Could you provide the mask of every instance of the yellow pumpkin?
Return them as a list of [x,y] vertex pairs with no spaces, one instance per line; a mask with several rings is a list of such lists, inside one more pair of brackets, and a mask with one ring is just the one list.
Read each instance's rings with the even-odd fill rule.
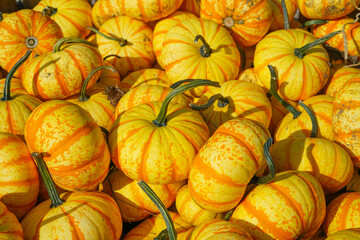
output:
[[98,30],[101,26],[101,25],[111,18],[118,16],[123,15],[123,14],[120,9],[120,5],[119,5],[117,0],[97,0],[92,8],[91,13],[91,15],[92,21],[94,25]]
[[1,225],[0,233],[0,237],[1,239],[12,240],[23,240],[23,231],[21,226],[18,220],[14,214],[7,209],[6,205],[1,202],[0,203],[0,217],[1,215],[0,222],[0,227]]

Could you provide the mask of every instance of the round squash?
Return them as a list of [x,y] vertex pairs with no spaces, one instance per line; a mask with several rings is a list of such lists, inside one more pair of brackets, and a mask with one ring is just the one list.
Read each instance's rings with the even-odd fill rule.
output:
[[12,240],[23,240],[23,230],[21,225],[15,215],[7,209],[6,205],[1,202],[0,203],[0,217],[1,215],[0,222],[1,229],[0,232],[0,237],[1,239]]
[[108,20],[114,17],[123,15],[123,14],[120,9],[120,5],[119,5],[117,0],[97,0],[92,8],[91,13],[91,18],[94,25],[98,30],[104,22],[105,23]]
[[342,87],[348,83],[350,83],[356,81],[360,81],[360,69],[359,69],[352,67],[343,67],[337,70],[336,70],[327,87],[326,91],[326,95],[330,96],[335,97],[337,93]]
[[360,239],[360,228],[351,228],[353,229],[348,229],[339,231],[332,234],[325,239],[327,240],[356,240]]

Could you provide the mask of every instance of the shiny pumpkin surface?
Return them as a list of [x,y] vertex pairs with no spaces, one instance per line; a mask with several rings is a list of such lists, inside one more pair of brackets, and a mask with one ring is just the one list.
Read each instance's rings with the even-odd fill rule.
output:
[[319,138],[306,138],[292,139],[288,138],[272,144],[271,155],[275,164],[277,172],[289,170],[296,170],[308,172],[318,180],[323,188],[325,194],[335,193],[344,187],[350,180],[353,174],[353,165],[349,154],[339,145],[332,141]]
[[329,85],[327,86],[326,93],[327,95],[335,97],[337,93],[342,87],[348,83],[350,83],[356,81],[360,81],[360,69],[359,69],[352,67],[342,67],[335,71],[335,72],[333,76],[330,81]]
[[250,46],[254,45],[265,36],[272,22],[272,10],[270,1],[262,0],[254,0],[250,1],[242,0],[237,1],[227,0],[202,0],[200,4],[200,14],[201,18],[209,19],[228,28],[236,42],[243,46]]
[[110,132],[109,139],[109,143],[111,154],[111,158],[115,165],[125,173],[130,178],[137,180],[143,180],[150,184],[161,184],[174,183],[188,178],[191,165],[199,150],[209,137],[209,129],[199,113],[192,110],[182,104],[174,103],[170,102],[167,113],[166,121],[166,125],[161,127],[156,126],[152,121],[155,120],[159,112],[162,102],[156,101],[138,105],[129,109],[120,115],[116,120]]
[[311,237],[321,225],[324,218],[326,210],[324,193],[320,184],[313,176],[306,172],[294,171],[285,171],[277,174],[271,183],[256,186],[236,208],[230,220],[244,228],[254,239],[296,239],[297,237],[307,239]]
[[39,55],[52,51],[54,44],[63,37],[62,31],[58,24],[54,22],[51,18],[35,11],[28,9],[24,9],[10,14],[0,22],[0,50],[1,54],[0,59],[0,66],[7,71],[9,71],[21,57],[25,55],[26,51],[30,49],[33,51],[28,60],[16,71],[14,76],[17,77],[21,76],[25,67],[36,54]]
[[35,11],[43,12],[46,7],[50,7],[54,9],[54,10],[47,13],[60,27],[63,33],[64,37],[84,38],[89,35],[91,29],[85,28],[88,26],[92,26],[91,13],[91,5],[87,1],[83,0],[42,0],[32,9]]
[[0,155],[0,201],[5,204],[9,210],[15,214],[18,219],[21,219],[35,206],[39,191],[39,175],[35,164],[32,159],[25,143],[23,140],[10,133],[0,132],[0,142],[1,146]]
[[108,172],[108,168],[110,161],[109,149],[102,132],[99,127],[88,112],[76,105],[67,101],[61,100],[52,100],[44,103],[35,110],[26,122],[25,131],[25,138],[30,152],[37,152],[41,153],[55,183],[62,188],[68,190],[84,191],[96,188],[98,184],[104,180]]
[[96,191],[91,191],[87,192],[67,192],[60,195],[60,198],[65,202],[57,207],[50,208],[51,203],[50,199],[39,204],[29,212],[25,218],[21,222],[24,232],[24,239],[67,239],[71,240],[80,239],[85,239],[94,240],[101,239],[118,240],[122,232],[122,221],[120,211],[114,200],[108,195],[104,193]]
[[325,233],[329,236],[336,232],[347,229],[354,228],[360,228],[360,217],[359,213],[360,203],[360,192],[347,192],[342,194],[337,197],[332,201],[330,203],[327,207],[326,212],[326,216],[324,220],[323,226]]
[[7,209],[6,205],[1,202],[0,203],[0,217],[1,215],[0,222],[0,227],[1,225],[0,234],[0,239],[13,240],[20,240],[24,239],[23,236],[23,231],[21,225],[15,215]]
[[237,118],[228,121],[221,125],[200,150],[193,162],[188,181],[188,186],[193,199],[204,209],[214,212],[225,212],[235,207],[240,201],[244,194],[247,185],[253,176],[258,172],[262,173],[266,166],[266,162],[263,153],[263,145],[269,136],[267,129],[263,126],[249,119],[243,118]]
[[[238,74],[241,63],[240,55],[235,43],[230,34],[225,28],[212,21],[205,19],[189,19],[177,25],[168,31],[163,42],[162,56],[161,62],[168,77],[172,83],[185,79],[207,79],[221,83],[230,80],[235,79]],[[210,56],[204,58],[199,49],[204,46],[201,40],[194,44],[196,35],[202,35],[212,50]],[[193,97],[200,97],[209,87],[203,86],[189,91]]]
[[[112,196],[111,187],[114,194],[115,198],[120,207],[123,221],[126,222],[137,222],[142,220],[153,214],[159,213],[159,210],[156,206],[139,186],[137,181],[135,181],[129,178],[120,170],[116,168],[110,174],[107,180],[103,181],[104,188],[104,192]],[[178,191],[181,186],[185,184],[185,180],[177,183],[172,184],[160,185],[149,185],[156,194],[160,199],[167,209],[175,202],[175,200]]]
[[113,40],[107,39],[96,33],[96,41],[100,52],[103,57],[110,55],[116,55],[120,57],[109,57],[108,60],[117,70],[121,77],[125,77],[128,73],[142,69],[151,67],[155,62],[155,56],[152,43],[153,39],[153,30],[145,23],[139,20],[134,19],[127,16],[118,16],[107,20],[99,29],[99,31],[105,34],[119,39],[122,38],[128,42],[122,47],[119,42]]
[[352,229],[348,229],[339,231],[332,234],[325,239],[327,240],[356,240],[360,239],[360,228],[354,228]]
[[[29,94],[45,100],[56,99],[62,99],[70,96],[79,93],[83,82],[86,77],[94,69],[101,66],[103,63],[101,56],[98,50],[94,47],[82,44],[70,44],[62,47],[60,51],[41,55],[34,59],[26,68],[22,77],[24,87]],[[95,84],[100,75],[100,72],[96,72],[90,79],[87,88],[89,88]]]
[[328,66],[329,57],[325,49],[321,46],[316,46],[306,52],[305,56],[302,58],[295,56],[295,49],[299,48],[317,39],[310,33],[300,29],[291,29],[287,30],[280,30],[267,34],[256,46],[254,58],[254,68],[260,80],[267,89],[270,89],[270,72],[267,65],[272,65],[275,69],[277,73],[278,83],[278,93],[285,99],[296,101],[306,99],[316,94],[326,83],[329,76],[330,67]]
[[94,25],[97,29],[99,29],[101,25],[111,18],[118,16],[123,15],[123,14],[120,9],[120,5],[119,5],[117,0],[97,0],[93,6],[91,11],[91,15],[92,21]]
[[[317,137],[327,139],[334,142],[334,133],[332,127],[331,121],[334,98],[330,96],[324,95],[317,95],[304,100],[303,103],[308,106],[315,116],[318,126]],[[310,137],[312,129],[312,123],[310,117],[304,108],[297,104],[296,108],[302,113],[295,120],[292,113],[287,113],[284,117],[278,124],[274,134],[275,141],[278,141],[289,138],[303,138]]]

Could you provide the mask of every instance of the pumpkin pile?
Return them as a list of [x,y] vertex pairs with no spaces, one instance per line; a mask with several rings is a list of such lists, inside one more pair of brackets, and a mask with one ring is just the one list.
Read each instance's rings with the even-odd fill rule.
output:
[[0,239],[94,239],[112,240],[169,239],[173,240],[236,239],[360,239],[360,31],[359,0],[324,1],[318,0],[112,0],[5,0],[0,9]]

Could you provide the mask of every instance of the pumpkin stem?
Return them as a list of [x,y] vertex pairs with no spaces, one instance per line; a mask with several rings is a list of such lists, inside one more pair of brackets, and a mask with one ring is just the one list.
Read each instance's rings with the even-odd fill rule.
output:
[[166,208],[162,202],[156,194],[150,187],[148,184],[147,184],[142,180],[141,179],[138,183],[138,184],[140,187],[146,194],[157,207],[162,215],[165,221],[167,227],[167,231],[170,240],[176,240],[177,236],[177,232],[175,230],[174,224],[169,213]]
[[269,137],[263,146],[265,159],[268,165],[269,169],[269,173],[265,176],[259,177],[255,175],[251,180],[250,183],[255,184],[264,184],[268,183],[272,181],[276,174],[275,167],[273,160],[270,154],[270,147],[273,141],[274,140],[270,137]]
[[305,55],[306,52],[310,49],[318,45],[325,43],[325,42],[333,37],[338,34],[342,32],[343,31],[339,30],[328,34],[312,42],[307,44],[300,48],[295,48],[294,54],[298,57],[302,59]]
[[38,44],[38,42],[37,38],[33,37],[34,36],[30,36],[26,38],[25,39],[25,44],[27,48],[31,49],[35,48]]
[[232,216],[234,211],[235,211],[235,208],[234,208],[230,210],[229,210],[226,214],[224,218],[225,221],[228,221],[231,217]]
[[57,13],[57,8],[54,8],[50,6],[46,6],[43,10],[42,13],[43,15],[52,16]]
[[310,137],[312,138],[316,138],[317,137],[318,127],[318,123],[314,113],[313,112],[313,111],[300,100],[299,103],[300,106],[303,107],[310,117],[312,124],[312,129]]
[[14,65],[7,75],[5,81],[4,87],[3,96],[0,100],[3,101],[7,101],[12,100],[10,92],[10,87],[12,78],[17,69],[27,60],[32,52],[31,50],[27,50],[27,51],[23,57]]
[[310,20],[305,22],[300,25],[300,28],[305,28],[311,26],[320,24],[324,24],[328,22],[328,20],[321,19],[318,19],[314,20]]
[[212,50],[209,45],[205,40],[203,36],[201,35],[197,35],[195,38],[194,43],[196,44],[200,38],[201,42],[202,40],[203,46],[201,46],[199,50],[202,57],[209,57],[211,55],[212,51]]
[[87,41],[84,39],[79,38],[67,37],[68,38],[63,38],[58,40],[55,44],[53,48],[53,53],[61,51],[61,46],[66,43],[78,43],[85,44],[90,46],[97,47],[97,45],[91,42]]
[[99,71],[100,70],[104,69],[108,69],[114,72],[116,72],[116,71],[113,67],[105,65],[103,66],[101,66],[91,71],[84,81],[81,88],[80,95],[78,99],[81,102],[87,101],[90,97],[87,95],[86,94],[86,90],[88,83],[90,79],[93,75],[95,73]]
[[181,80],[174,83],[169,87],[175,89],[176,88],[182,84],[184,83],[188,83],[194,81],[194,79],[184,79],[186,80]]
[[290,24],[289,20],[288,13],[286,6],[285,0],[281,0],[282,9],[283,13],[284,23],[284,29],[290,29]]
[[276,75],[275,70],[272,65],[268,65],[268,67],[270,71],[271,77],[270,94],[277,100],[293,115],[293,119],[296,119],[299,115],[300,117],[301,112],[296,109],[282,98],[280,96],[277,91],[277,79]]
[[40,174],[44,182],[46,188],[50,197],[52,203],[50,207],[53,208],[53,207],[57,207],[63,204],[64,201],[60,199],[60,198],[56,190],[55,185],[48,170],[41,154],[37,152],[32,152],[31,155],[34,160],[35,161],[38,168]]
[[196,111],[201,111],[205,110],[214,104],[215,101],[218,100],[218,104],[216,104],[220,107],[224,107],[230,102],[225,98],[224,98],[222,94],[216,94],[212,96],[211,96],[207,103],[206,103],[202,105],[197,105],[193,103],[191,103],[189,104],[190,108]]
[[103,58],[104,61],[110,57],[114,57],[120,59],[121,59],[121,57],[115,54],[110,54],[106,56]]
[[156,119],[152,122],[158,127],[166,126],[166,115],[168,106],[173,97],[174,97],[179,94],[199,86],[209,86],[220,87],[219,83],[217,82],[212,81],[204,79],[195,79],[189,83],[185,85],[180,86],[171,91],[166,97],[163,102],[158,115]]
[[88,28],[97,34],[98,34],[103,37],[109,40],[111,40],[115,41],[119,43],[121,47],[125,47],[128,43],[126,39],[114,37],[107,35],[92,27],[86,27]]

